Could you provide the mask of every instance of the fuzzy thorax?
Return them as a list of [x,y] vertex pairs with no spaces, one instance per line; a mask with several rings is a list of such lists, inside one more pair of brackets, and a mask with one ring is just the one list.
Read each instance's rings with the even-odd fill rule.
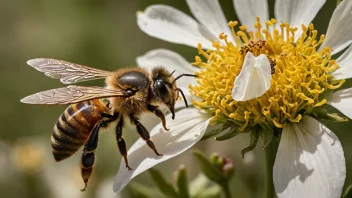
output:
[[135,92],[132,96],[126,97],[115,97],[110,99],[111,105],[116,111],[122,114],[128,115],[133,114],[139,114],[144,111],[146,111],[146,103],[148,100],[148,93],[150,85],[150,81],[148,72],[141,68],[128,68],[124,69],[120,69],[115,72],[113,72],[110,76],[106,78],[106,83],[109,89],[120,90],[126,90],[130,89],[131,91]]
[[[345,80],[333,80],[331,73],[338,68],[336,61],[332,59],[329,46],[318,52],[318,46],[324,41],[324,35],[317,37],[318,32],[311,23],[308,27],[302,26],[303,34],[295,39],[297,28],[293,28],[287,23],[276,24],[275,18],[266,22],[266,28],[262,28],[259,17],[257,18],[256,31],[252,32],[246,32],[246,26],[239,27],[239,31],[235,32],[236,22],[229,22],[235,43],[230,42],[227,38],[229,36],[222,33],[219,37],[226,45],[219,42],[213,42],[214,50],[203,51],[200,43],[197,51],[205,58],[203,60],[197,55],[193,64],[202,69],[197,73],[199,77],[197,86],[190,86],[191,92],[201,100],[192,101],[196,107],[204,109],[213,115],[212,123],[231,123],[242,132],[246,127],[260,126],[262,128],[282,128],[286,123],[291,122],[295,123],[300,121],[304,115],[310,114],[315,108],[326,104],[325,96],[342,85]],[[246,101],[241,102],[233,100],[231,93],[236,78],[240,72],[247,52],[251,52],[256,56],[263,54],[268,58],[272,69],[271,87],[263,96]]]

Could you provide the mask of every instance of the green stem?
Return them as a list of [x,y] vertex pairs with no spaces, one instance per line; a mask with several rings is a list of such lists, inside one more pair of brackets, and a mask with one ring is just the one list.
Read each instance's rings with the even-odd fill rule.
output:
[[265,197],[268,198],[275,198],[276,196],[276,195],[273,182],[273,168],[275,160],[277,149],[278,142],[277,141],[274,137],[273,140],[271,142],[265,149],[266,170],[265,184]]
[[227,182],[225,182],[219,186],[223,187],[222,188],[225,194],[225,198],[232,198],[232,196]]

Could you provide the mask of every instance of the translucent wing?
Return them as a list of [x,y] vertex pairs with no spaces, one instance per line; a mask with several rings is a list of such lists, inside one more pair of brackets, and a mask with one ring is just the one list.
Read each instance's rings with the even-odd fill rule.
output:
[[84,66],[64,61],[60,60],[44,58],[39,58],[33,59],[27,61],[28,65],[43,73],[47,76],[56,79],[60,79],[61,82],[65,84],[71,84],[84,81],[98,79],[107,77],[110,73],[110,72]]
[[129,95],[122,91],[108,89],[100,87],[93,87],[77,86],[71,85],[71,86],[43,91],[26,97],[20,100],[23,103],[31,104],[50,105],[59,105],[76,103],[89,100],[101,98],[118,97],[125,97]]

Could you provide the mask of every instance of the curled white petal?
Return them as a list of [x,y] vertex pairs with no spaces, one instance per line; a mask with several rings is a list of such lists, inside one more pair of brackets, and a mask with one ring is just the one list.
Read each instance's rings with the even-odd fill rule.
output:
[[223,12],[220,4],[218,0],[186,0],[187,3],[192,13],[199,22],[211,32],[214,36],[218,36],[219,34],[223,32],[228,35],[228,39],[234,43],[234,40],[231,33],[229,26],[227,25],[227,21]]
[[254,25],[257,21],[256,17],[260,17],[261,22],[264,24],[269,18],[269,13],[267,0],[233,0],[235,10],[241,24],[247,26],[247,30],[250,31],[255,31]]
[[343,150],[340,142],[335,134],[322,124],[313,118],[305,116],[300,123],[294,124],[289,124],[284,127],[275,161],[273,173],[275,189],[279,198],[294,197],[308,197],[331,198],[340,198],[346,174],[345,160]]
[[237,101],[244,101],[259,97],[265,93],[270,87],[271,83],[271,68],[270,63],[266,56],[262,54],[256,57],[250,52],[248,52],[245,57],[241,72],[236,78],[234,82],[234,86],[232,90],[232,98]]
[[296,40],[303,32],[301,28],[302,23],[306,26],[308,26],[314,18],[324,4],[325,4],[326,0],[308,0],[310,1],[304,0],[276,0],[275,3],[275,15],[276,19],[280,22],[287,22],[292,26],[290,27],[295,27],[299,28],[295,35]]
[[119,170],[115,179],[113,187],[114,192],[117,193],[121,191],[129,182],[133,178],[141,173],[162,162],[180,154],[195,144],[202,138],[210,120],[209,116],[205,113],[195,108],[187,108],[189,109],[184,109],[177,112],[175,120],[171,120],[171,115],[166,116],[167,125],[170,129],[170,131],[164,131],[160,123],[152,129],[150,135],[157,149],[164,156],[160,157],[156,156],[153,150],[149,148],[145,141],[140,138],[132,145],[128,152],[129,165],[134,170],[128,171],[123,160],[121,161]]
[[332,16],[330,20],[326,35],[326,37],[320,48],[321,49],[326,46],[332,48],[332,55],[333,55],[339,52],[344,49],[349,45],[352,43],[352,23],[348,22],[352,19],[352,1],[350,0],[343,0],[334,11]]
[[336,60],[338,64],[339,68],[333,72],[334,78],[334,79],[338,80],[343,79],[347,79],[352,78],[352,45],[350,45],[348,49]]
[[340,90],[330,95],[326,98],[328,104],[334,107],[344,114],[348,117],[352,119],[352,88],[350,88],[346,89]]
[[164,5],[152,5],[147,7],[145,11],[137,13],[137,22],[140,29],[150,36],[174,43],[182,44],[194,47],[198,47],[198,43],[202,44],[203,48],[212,48],[212,44],[210,39],[216,39],[216,37],[209,32],[206,28],[184,13],[172,7]]

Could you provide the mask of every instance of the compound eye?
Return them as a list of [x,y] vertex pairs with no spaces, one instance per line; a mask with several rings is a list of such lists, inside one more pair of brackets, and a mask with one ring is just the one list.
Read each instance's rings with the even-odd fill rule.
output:
[[170,99],[169,92],[166,86],[165,87],[165,83],[161,80],[157,80],[155,83],[155,86],[157,94],[161,99],[163,102],[164,103],[166,104],[170,102]]

